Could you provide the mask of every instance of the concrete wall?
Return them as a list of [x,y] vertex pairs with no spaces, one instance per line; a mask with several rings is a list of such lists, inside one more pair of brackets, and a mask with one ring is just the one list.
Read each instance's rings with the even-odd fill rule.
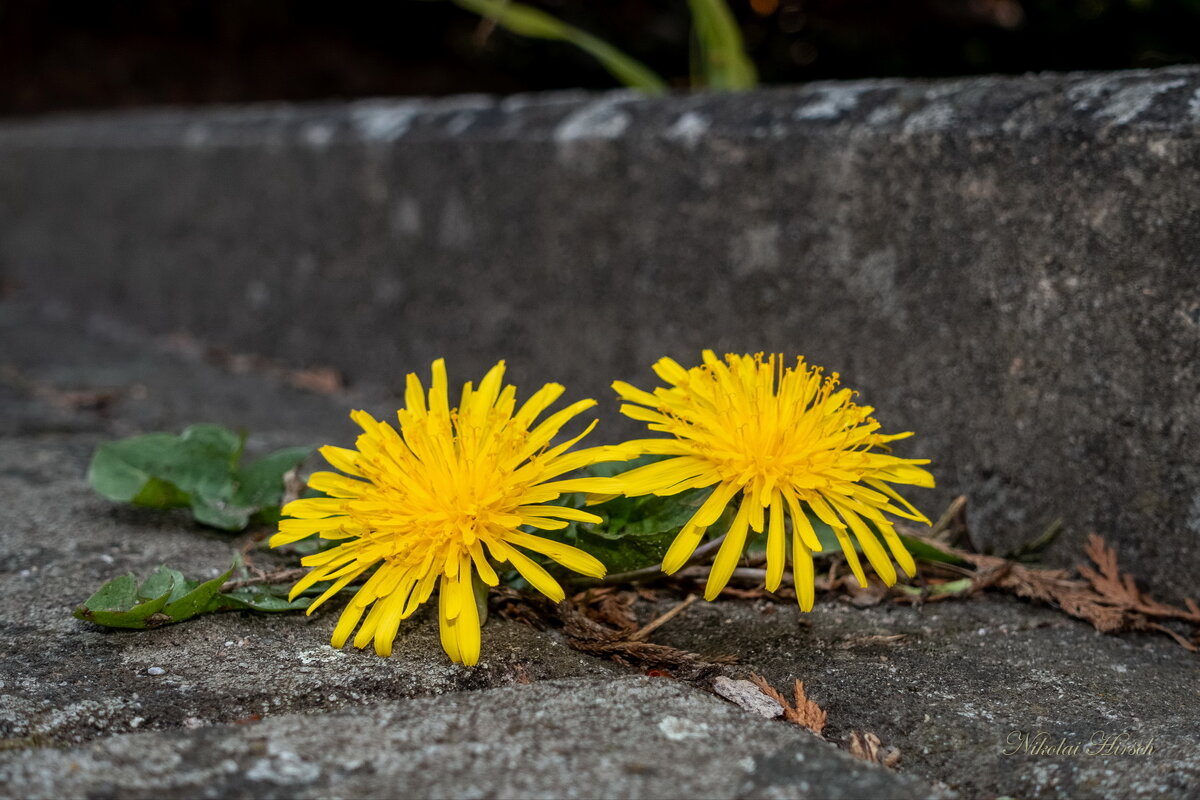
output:
[[216,344],[304,363],[335,363],[354,376],[400,385],[403,374],[445,354],[457,379],[468,379],[503,356],[522,385],[553,378],[603,400],[611,437],[626,432],[606,386],[614,377],[650,385],[649,364],[663,353],[694,362],[700,349],[800,353],[843,374],[890,428],[917,431],[902,453],[932,457],[941,487],[922,504],[933,513],[955,493],[966,491],[979,543],[1002,550],[1036,535],[1056,516],[1069,527],[1054,556],[1073,564],[1086,531],[1097,530],[1118,544],[1122,558],[1167,597],[1192,592],[1200,559],[1200,212],[1200,69],[922,82],[822,84],[739,95],[695,95],[646,100],[625,93],[143,113],[5,123],[0,128],[0,270],[16,301],[83,317],[115,318],[156,331],[187,330]]

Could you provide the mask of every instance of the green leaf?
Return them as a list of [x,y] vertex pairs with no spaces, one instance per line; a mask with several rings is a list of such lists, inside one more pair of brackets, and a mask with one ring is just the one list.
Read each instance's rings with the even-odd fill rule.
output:
[[103,626],[140,629],[156,625],[151,620],[170,599],[170,588],[156,598],[140,601],[135,578],[130,575],[115,579],[106,584],[74,611],[74,616]]
[[606,42],[533,7],[505,0],[453,0],[457,5],[493,21],[501,27],[515,34],[538,39],[567,42],[583,50],[600,62],[603,67],[626,86],[654,94],[665,92],[667,88],[666,82],[645,65]]
[[290,471],[297,468],[312,452],[311,448],[303,447],[291,447],[276,452],[264,457],[241,469],[237,473],[238,487],[233,499],[238,505],[259,508],[273,505],[277,507],[282,496],[284,476]]
[[605,565],[609,574],[621,573],[640,569],[661,563],[677,531],[648,536],[633,536],[621,538],[612,538],[593,535],[583,531],[579,531],[567,542],[584,550],[598,559]]
[[622,539],[628,537],[651,537],[670,532],[678,532],[696,512],[713,489],[709,488],[688,491],[665,497],[651,495],[635,497],[619,497],[588,508],[590,512],[600,515],[604,521],[600,523],[576,523],[580,528],[590,534],[609,539]]
[[311,451],[307,448],[286,448],[245,467],[239,467],[245,438],[217,425],[192,425],[179,436],[156,433],[103,444],[97,448],[88,471],[89,482],[98,493],[114,501],[158,509],[189,507],[196,521],[221,529],[233,531],[244,529],[255,515],[267,520],[278,520],[284,474],[298,465]]
[[[561,532],[536,532],[540,535],[559,536],[561,540],[580,548],[598,558],[612,574],[640,569],[660,563],[675,537],[714,489],[703,488],[663,497],[650,495],[636,497],[618,497],[593,506],[587,506],[587,510],[602,517],[601,523],[573,523]],[[616,474],[662,458],[649,457],[622,464],[610,465],[593,465],[592,474]],[[711,529],[716,532],[724,532],[732,519],[732,508],[728,508]],[[583,495],[574,495],[569,500],[579,507],[583,505]]]
[[[151,434],[113,442],[103,443],[97,449],[89,466],[88,479],[94,490],[115,502],[136,502],[148,483],[163,473],[178,460],[179,438],[168,434]],[[180,503],[171,499],[166,489],[150,490],[140,504],[155,507],[171,507]]]
[[150,476],[130,502],[135,506],[155,508],[172,508],[186,506],[190,500],[187,493],[181,491],[173,485],[163,480]]
[[138,599],[144,600],[155,599],[166,595],[168,603],[169,602],[183,595],[187,590],[185,578],[181,572],[161,565],[137,590]]
[[298,597],[293,601],[287,600],[286,591],[281,595],[268,586],[249,586],[218,594],[211,602],[207,612],[243,609],[267,613],[271,613],[306,609],[314,598],[306,595]]
[[148,629],[185,621],[199,615],[241,609],[263,612],[278,612],[305,609],[313,600],[307,595],[289,602],[284,588],[282,596],[270,586],[243,587],[223,594],[220,589],[230,578],[237,564],[237,560],[221,575],[206,581],[187,580],[180,571],[163,566],[158,568],[139,588],[133,575],[127,575],[109,581],[73,612],[75,617],[104,626],[131,629]]
[[240,507],[219,498],[211,498],[197,495],[192,497],[191,508],[193,516],[198,522],[227,531],[239,531],[245,529],[254,510],[253,508]]
[[746,54],[743,39],[737,21],[724,0],[689,0],[699,58],[693,72],[703,77],[705,86],[712,89],[737,90],[753,88],[757,83],[757,74],[753,63]]
[[107,582],[86,601],[84,606],[92,610],[98,611],[127,609],[137,604],[138,599],[136,578],[131,574],[113,579]]
[[203,613],[207,613],[212,602],[234,570],[232,566],[221,575],[208,581],[196,585],[195,582],[185,581],[180,575],[176,590],[172,594],[171,600],[162,610],[172,623],[186,620]]
[[920,587],[903,584],[896,584],[895,589],[913,597],[932,596],[955,595],[970,591],[975,581],[971,578],[963,578],[957,580],[936,584],[930,584]]
[[942,563],[965,567],[971,566],[968,562],[956,555],[942,550],[927,540],[916,538],[902,534],[898,534],[900,540],[908,551],[915,559],[935,563]]

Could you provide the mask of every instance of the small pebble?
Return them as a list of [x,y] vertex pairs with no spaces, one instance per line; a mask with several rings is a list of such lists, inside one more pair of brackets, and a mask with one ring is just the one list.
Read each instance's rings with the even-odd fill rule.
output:
[[157,676],[165,674],[165,669],[158,667],[151,667],[147,669],[147,674],[153,676]]
[[718,676],[714,682],[713,689],[718,695],[755,714],[769,719],[778,717],[783,714],[783,708],[777,701],[763,693],[754,683],[744,680],[734,680],[724,676]]

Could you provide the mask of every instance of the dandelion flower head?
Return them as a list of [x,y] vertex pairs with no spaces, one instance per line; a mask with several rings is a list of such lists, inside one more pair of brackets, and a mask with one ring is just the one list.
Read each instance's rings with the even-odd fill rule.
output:
[[785,513],[791,518],[792,563],[798,600],[803,610],[811,610],[814,598],[812,552],[823,549],[807,513],[831,527],[857,580],[865,586],[867,581],[854,544],[855,540],[876,573],[890,586],[897,577],[891,558],[911,577],[916,566],[885,514],[923,522],[929,521],[893,489],[890,483],[933,487],[933,476],[920,466],[929,461],[892,456],[886,444],[912,434],[883,434],[870,406],[855,404],[851,390],[840,388],[837,373],[827,376],[798,357],[794,367],[785,367],[783,356],[726,355],[724,361],[704,350],[701,366],[685,369],[669,357],[659,360],[652,369],[668,386],[646,392],[618,380],[612,386],[624,401],[620,412],[671,438],[644,438],[625,443],[637,453],[668,457],[616,476],[625,495],[667,495],[705,487],[714,488],[673,541],[661,568],[670,574],[684,565],[730,503],[737,501],[737,511],[716,556],[706,585],[705,599],[713,600],[725,586],[742,554],[750,531],[766,532],[767,590],[779,588],[787,557]]
[[563,492],[612,492],[612,479],[562,477],[582,467],[621,456],[619,449],[600,447],[570,451],[596,424],[566,442],[552,444],[563,425],[596,403],[584,399],[534,422],[565,391],[561,385],[548,383],[518,407],[515,386],[503,385],[504,362],[492,367],[476,388],[468,381],[455,408],[450,407],[445,363],[440,359],[432,365],[432,382],[428,394],[416,374],[408,374],[404,408],[398,412],[398,429],[359,410],[350,415],[363,430],[353,449],[326,446],[320,452],[338,472],[316,472],[308,485],[328,496],[289,502],[271,546],[280,546],[315,534],[339,544],[301,559],[311,570],[292,588],[292,598],[319,582],[333,582],[308,608],[309,613],[356,580],[365,579],[345,608],[332,635],[332,645],[340,649],[358,627],[353,644],[360,649],[372,641],[378,655],[389,656],[401,621],[414,613],[438,589],[441,644],[453,661],[473,666],[480,656],[481,638],[473,575],[492,587],[500,581],[494,564],[507,563],[544,595],[558,602],[565,596],[561,585],[525,551],[540,554],[582,575],[601,577],[605,565],[580,549],[528,532],[566,528],[569,521],[600,522],[600,517],[583,510],[552,504]]

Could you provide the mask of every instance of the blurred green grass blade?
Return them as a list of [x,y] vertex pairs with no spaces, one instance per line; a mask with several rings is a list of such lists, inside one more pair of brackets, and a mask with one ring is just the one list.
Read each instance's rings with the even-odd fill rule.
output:
[[707,88],[734,90],[754,88],[757,84],[757,73],[753,64],[746,54],[740,29],[734,16],[724,0],[689,0],[698,48],[699,64],[693,64],[693,72],[702,75]]
[[536,8],[503,0],[452,0],[456,5],[489,19],[512,33],[533,38],[567,42],[583,50],[598,60],[609,72],[626,86],[653,94],[663,93],[667,88],[665,81],[642,63],[602,40],[568,24]]

